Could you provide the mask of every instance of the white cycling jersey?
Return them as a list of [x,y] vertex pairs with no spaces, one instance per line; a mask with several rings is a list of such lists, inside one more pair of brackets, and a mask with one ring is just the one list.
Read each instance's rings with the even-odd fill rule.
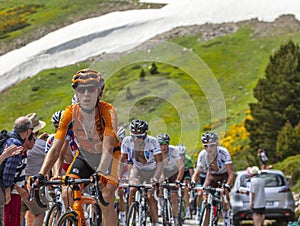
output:
[[144,141],[145,143],[144,152],[144,156],[147,162],[144,164],[136,160],[135,156],[134,155],[134,145],[133,140],[131,136],[127,136],[123,139],[121,147],[121,153],[129,155],[128,156],[129,162],[132,162],[136,167],[136,168],[144,170],[152,170],[156,168],[156,162],[154,159],[154,155],[160,154],[161,153],[160,146],[157,139],[151,136],[147,135]]
[[227,164],[231,164],[232,162],[231,157],[228,151],[225,147],[219,146],[217,148],[217,160],[218,170],[216,171],[212,170],[209,165],[207,154],[206,150],[203,155],[200,159],[200,161],[196,164],[198,165],[199,163],[199,167],[203,168],[207,168],[210,173],[213,174],[223,174],[227,172],[226,165]]
[[168,156],[167,161],[164,160],[164,169],[168,171],[172,171],[176,169],[177,169],[177,160],[180,159],[181,159],[179,152],[178,147],[173,145],[169,145]]
[[201,172],[201,175],[199,176],[205,177],[208,170],[208,166],[206,164],[202,164],[200,163],[205,162],[206,151],[205,149],[201,151],[198,156],[196,167],[197,171],[199,168]]

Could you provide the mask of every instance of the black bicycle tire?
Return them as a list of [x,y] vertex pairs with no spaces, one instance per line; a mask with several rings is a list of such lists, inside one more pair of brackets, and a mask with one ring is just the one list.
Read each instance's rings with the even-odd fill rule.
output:
[[[172,213],[172,208],[170,203],[169,200],[165,200],[164,202],[163,211],[163,225],[171,226],[172,224],[171,219],[173,214]],[[170,213],[170,217],[168,214],[168,211]],[[169,211],[168,210],[169,208]]]
[[184,209],[185,211],[183,200],[178,200],[180,201],[179,204],[178,220],[178,222],[179,226],[183,226],[184,220]]
[[[211,206],[211,204],[206,204],[202,210],[201,213],[200,217],[199,226],[208,226],[209,224],[209,223],[206,225],[204,225],[202,224],[203,220],[207,214],[206,215],[206,211],[208,211],[208,216],[210,216]],[[208,219],[208,223],[210,220],[211,219]]]
[[[45,220],[45,226],[52,226],[50,225],[56,226],[57,224],[57,222],[58,222],[62,212],[62,204],[60,203],[56,203],[53,205],[52,206],[48,212]],[[55,216],[56,222],[56,223],[53,224],[53,221],[52,224],[49,224],[50,218],[53,212],[57,210],[58,210],[60,213],[60,215],[57,219]],[[58,213],[56,211],[55,215]]]
[[94,225],[92,224],[96,223],[96,226],[101,226],[102,222],[102,211],[99,205],[100,204],[94,203],[96,204],[92,204],[94,210],[96,210],[95,212],[96,216],[96,220],[95,218],[91,219],[88,219],[90,223],[90,225]]
[[133,213],[137,214],[137,220],[138,218],[138,209],[139,207],[137,202],[133,202],[135,203],[132,203],[129,209],[127,219],[127,226],[134,226],[139,225],[139,222],[135,222],[135,223],[134,225],[132,221],[131,223],[131,216]]
[[57,226],[66,226],[65,222],[66,223],[69,223],[70,222],[74,224],[66,224],[69,226],[78,226],[78,222],[77,213],[74,211],[70,211],[72,212],[68,212],[62,215],[58,222]]

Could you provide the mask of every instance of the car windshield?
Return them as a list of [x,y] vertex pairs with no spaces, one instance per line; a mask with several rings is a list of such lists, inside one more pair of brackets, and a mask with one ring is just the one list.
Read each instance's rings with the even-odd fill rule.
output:
[[[272,173],[263,173],[259,176],[265,181],[265,187],[276,187],[285,186],[286,184],[284,178],[280,175]],[[246,174],[245,174],[240,177],[240,187],[249,187],[250,177]]]

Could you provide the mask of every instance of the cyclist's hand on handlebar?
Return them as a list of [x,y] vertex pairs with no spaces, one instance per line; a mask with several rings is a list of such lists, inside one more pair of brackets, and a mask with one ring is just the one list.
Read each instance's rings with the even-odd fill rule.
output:
[[191,181],[190,186],[192,187],[190,188],[195,188],[196,184],[196,182],[195,181]]
[[30,183],[27,183],[28,189],[29,190],[30,190],[35,187],[37,187],[37,186],[42,184],[45,180],[46,179],[44,175],[40,174],[35,175],[31,176],[27,179],[29,180],[28,182]]
[[225,194],[227,190],[228,194],[231,190],[231,186],[227,184],[226,183],[223,187],[225,191]]
[[177,188],[180,188],[181,187],[181,183],[180,180],[176,180],[175,183],[177,186]]
[[102,173],[96,172],[95,172],[93,176],[97,178],[98,183],[98,187],[100,190],[106,186],[108,182],[108,178],[104,175]]
[[158,189],[159,187],[159,181],[155,178],[151,178],[150,183],[152,184],[153,188]]

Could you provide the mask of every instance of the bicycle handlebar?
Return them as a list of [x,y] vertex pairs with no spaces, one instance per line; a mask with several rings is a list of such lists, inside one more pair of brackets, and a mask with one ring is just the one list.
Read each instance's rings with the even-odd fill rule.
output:
[[125,183],[121,183],[120,182],[119,187],[125,188],[130,187],[141,188],[152,189],[153,187],[153,185],[151,184],[131,184]]
[[101,176],[106,177],[103,175],[94,175],[89,178],[82,178],[78,179],[72,178],[68,176],[63,176],[62,178],[55,180],[47,180],[45,179],[41,181],[38,182],[40,183],[36,186],[34,182],[35,178],[33,177],[30,178],[30,186],[31,184],[30,196],[29,201],[33,201],[34,197],[36,199],[37,203],[41,208],[45,208],[45,206],[41,201],[39,196],[39,192],[36,192],[37,188],[42,187],[40,186],[58,185],[62,185],[66,186],[83,184],[88,183],[94,183],[95,185],[96,195],[96,199],[98,199],[101,203],[101,204],[105,206],[109,205],[109,203],[104,200],[101,190],[99,190],[98,185],[99,180]]
[[224,192],[224,188],[215,188],[208,186],[210,187],[204,187],[206,188],[202,187],[195,187],[192,189],[197,190],[201,190],[211,192]]

